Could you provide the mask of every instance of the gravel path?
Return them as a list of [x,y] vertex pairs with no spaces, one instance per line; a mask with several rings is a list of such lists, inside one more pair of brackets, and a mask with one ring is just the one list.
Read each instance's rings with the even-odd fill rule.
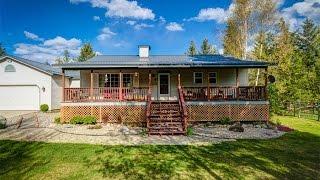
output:
[[88,126],[75,125],[63,124],[65,125],[60,125],[53,123],[53,118],[59,116],[59,113],[37,113],[39,120],[39,127],[36,127],[36,122],[34,116],[35,113],[30,113],[25,116],[20,128],[18,130],[15,124],[19,118],[15,117],[7,119],[10,126],[5,129],[0,129],[0,139],[4,139],[30,141],[36,141],[60,143],[85,143],[111,145],[140,145],[144,144],[167,145],[204,145],[226,141],[234,141],[237,139],[262,139],[277,138],[285,133],[271,129],[257,128],[251,125],[245,126],[245,131],[241,133],[239,132],[232,132],[228,131],[227,127],[214,127],[194,126],[194,135],[190,136],[146,136],[143,132],[144,128],[128,127],[117,124],[112,124],[102,125],[102,129],[88,129]]

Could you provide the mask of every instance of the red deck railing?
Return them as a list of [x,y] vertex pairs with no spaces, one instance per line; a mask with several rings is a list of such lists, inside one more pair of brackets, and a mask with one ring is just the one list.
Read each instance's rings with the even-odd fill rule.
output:
[[249,100],[251,101],[266,100],[266,90],[265,86],[243,86],[239,87],[184,87],[183,89],[183,93],[186,101],[202,101],[209,100],[207,101],[214,100],[222,101],[225,100]]
[[116,87],[103,87],[101,88],[93,88],[92,91],[92,96],[90,96],[90,88],[65,88],[64,91],[64,101],[67,102],[77,102],[96,101],[96,102],[103,101],[146,101],[147,99],[148,88],[141,87],[135,88],[137,87],[129,88],[122,88],[121,94],[120,92],[120,88]]
[[182,118],[183,122],[183,129],[186,134],[187,131],[187,121],[188,115],[186,107],[185,102],[183,91],[181,87],[179,85],[178,89],[179,99],[179,104]]

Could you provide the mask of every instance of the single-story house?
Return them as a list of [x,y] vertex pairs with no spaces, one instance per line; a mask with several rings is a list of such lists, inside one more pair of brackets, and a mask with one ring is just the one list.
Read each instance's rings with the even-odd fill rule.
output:
[[[234,121],[267,121],[269,117],[269,103],[267,97],[267,69],[269,64],[265,62],[248,60],[242,60],[231,57],[219,55],[198,55],[194,56],[182,55],[150,55],[150,46],[142,44],[139,48],[139,55],[130,55],[108,56],[102,55],[96,56],[84,62],[75,62],[60,65],[62,72],[62,83],[63,90],[61,106],[61,120],[69,122],[74,116],[84,116],[89,115],[94,116],[101,122],[146,124],[149,134],[186,134],[187,123],[191,123],[211,121],[218,121],[224,118],[228,118]],[[248,73],[249,68],[259,68],[265,70],[265,86],[249,86]],[[65,72],[71,70],[80,71],[80,88],[68,87],[68,82],[65,77]]]
[[[57,68],[45,63],[42,63],[18,57],[8,55],[0,57],[0,110],[39,110],[41,104],[46,104],[49,106],[49,110],[60,109],[60,105],[62,97],[62,72],[60,68]],[[65,87],[79,87],[79,77],[76,73],[66,74],[65,82],[66,80]],[[74,81],[72,77],[76,77]]]

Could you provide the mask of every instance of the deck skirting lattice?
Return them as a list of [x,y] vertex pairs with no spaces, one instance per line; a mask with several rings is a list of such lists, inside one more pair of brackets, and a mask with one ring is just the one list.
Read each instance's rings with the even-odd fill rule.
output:
[[[241,103],[217,103],[199,102],[197,103],[188,103],[186,104],[188,115],[188,122],[218,121],[222,118],[227,117],[234,121],[267,121],[269,118],[269,105],[267,102],[253,103],[249,102]],[[61,122],[68,122],[75,116],[95,116],[99,122],[117,123],[132,124],[146,124],[146,107],[145,103],[135,104],[96,104],[91,106],[87,103],[88,104],[63,104],[61,108]]]
[[124,124],[134,123],[141,124],[146,122],[146,106],[142,105],[132,106],[124,106],[112,105],[108,106],[62,106],[61,109],[61,118],[62,122],[68,122],[75,116],[93,116],[97,118],[98,122],[111,123],[126,123]]
[[223,118],[228,117],[233,121],[267,121],[269,118],[269,104],[209,104],[211,105],[205,104],[198,104],[196,105],[192,104],[188,104],[187,107],[188,117],[189,115],[188,120],[190,122],[209,121],[218,121]]

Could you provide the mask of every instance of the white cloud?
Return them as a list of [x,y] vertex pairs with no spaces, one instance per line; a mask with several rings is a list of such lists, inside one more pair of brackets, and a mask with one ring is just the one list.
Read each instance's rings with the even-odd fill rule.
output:
[[215,21],[219,23],[223,23],[226,22],[232,11],[234,7],[234,4],[230,4],[229,8],[228,9],[218,8],[211,8],[201,9],[196,17],[195,17],[188,19],[189,21],[192,20],[201,22],[206,21],[211,21],[211,20]]
[[140,23],[142,24],[136,24],[134,27],[134,29],[139,30],[146,28],[150,28],[155,26],[150,24]]
[[309,18],[316,22],[316,23],[320,23],[320,2],[317,0],[306,0],[302,2],[298,2],[289,7],[282,9],[280,13],[281,15],[286,21],[288,23],[291,30],[296,30],[302,23],[305,18]]
[[170,22],[166,27],[167,30],[172,31],[183,31],[184,30],[182,26],[182,25],[179,24],[175,22]]
[[33,33],[26,31],[24,31],[24,34],[26,38],[31,39],[37,41],[43,41],[44,39],[39,37],[39,36]]
[[162,24],[165,24],[166,23],[166,19],[164,17],[160,16],[159,18],[159,22]]
[[99,16],[93,16],[93,20],[96,21],[100,21],[101,20]]
[[131,25],[132,25],[132,26],[136,24],[136,21],[134,21],[130,20],[126,22],[126,24]]
[[97,37],[98,40],[101,41],[106,40],[104,39],[110,38],[115,35],[117,34],[113,32],[112,32],[109,27],[104,27],[101,31],[101,32]]
[[70,0],[71,3],[77,4],[83,2],[90,2],[93,8],[94,7],[104,8],[108,11],[104,14],[108,17],[132,18],[135,19],[148,19],[152,20],[155,18],[155,14],[153,13],[151,9],[145,8],[140,7],[137,2],[138,1],[117,0]]
[[36,61],[43,62],[47,62],[53,63],[56,58],[63,56],[63,54],[64,50],[68,50],[70,54],[71,57],[75,57],[79,55],[82,42],[78,39],[73,38],[68,40],[62,37],[58,36],[56,38],[47,40],[42,43],[38,44],[31,44],[21,43],[15,44],[15,49],[14,54],[21,56],[21,57]]

